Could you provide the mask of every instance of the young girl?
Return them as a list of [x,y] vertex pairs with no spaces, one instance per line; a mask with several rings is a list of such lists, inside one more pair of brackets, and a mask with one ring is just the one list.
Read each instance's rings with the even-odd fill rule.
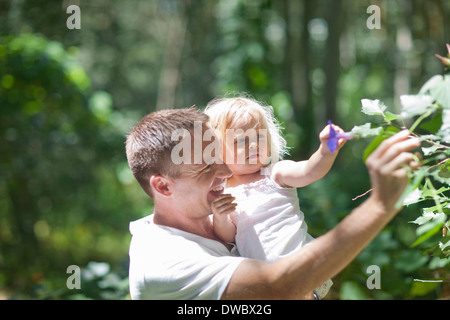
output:
[[[307,226],[300,208],[296,188],[302,187],[320,179],[329,171],[337,156],[337,152],[330,153],[326,143],[329,133],[329,125],[319,135],[321,143],[317,151],[306,161],[295,162],[288,160],[280,160],[286,152],[286,143],[280,133],[280,129],[274,117],[271,107],[263,106],[251,99],[241,97],[211,100],[204,111],[210,116],[210,124],[223,146],[222,158],[234,174],[227,180],[225,192],[212,205],[214,231],[218,237],[227,242],[235,242],[241,256],[270,261],[274,261],[287,255],[304,246],[313,239],[307,232]],[[321,298],[327,294],[332,282],[329,280],[314,291]],[[338,151],[346,141],[341,139],[338,143]],[[343,132],[342,128],[332,125],[336,132]]]

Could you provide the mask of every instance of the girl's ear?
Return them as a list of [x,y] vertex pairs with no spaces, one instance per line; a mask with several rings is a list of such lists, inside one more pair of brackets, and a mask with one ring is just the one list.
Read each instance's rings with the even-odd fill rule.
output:
[[164,196],[169,196],[172,194],[170,180],[167,178],[161,175],[154,175],[150,177],[150,185],[154,193],[157,193]]

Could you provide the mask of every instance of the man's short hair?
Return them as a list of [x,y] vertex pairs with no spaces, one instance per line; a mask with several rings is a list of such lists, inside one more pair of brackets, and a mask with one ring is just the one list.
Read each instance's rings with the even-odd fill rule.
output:
[[145,192],[152,197],[151,188],[149,182],[151,176],[157,174],[174,178],[178,177],[179,167],[171,161],[171,152],[174,147],[180,141],[172,141],[171,137],[173,132],[184,129],[192,133],[194,129],[194,122],[200,122],[206,125],[209,118],[206,114],[193,107],[183,109],[173,109],[156,111],[149,114],[142,118],[131,130],[127,136],[126,143],[126,152],[128,163],[133,174]]

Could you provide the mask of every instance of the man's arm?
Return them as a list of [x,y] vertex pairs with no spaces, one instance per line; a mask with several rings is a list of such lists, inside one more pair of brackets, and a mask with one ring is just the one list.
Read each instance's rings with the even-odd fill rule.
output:
[[414,169],[417,165],[409,151],[419,146],[420,142],[416,139],[408,139],[408,131],[404,131],[384,141],[372,154],[366,161],[371,179],[373,189],[368,200],[355,209],[333,229],[294,254],[273,263],[248,259],[242,262],[235,272],[222,296],[222,299],[304,299],[312,296],[312,291],[326,280],[336,275],[349,264],[386,225],[399,211],[395,204],[401,195],[407,184],[407,172],[404,166],[409,166]]

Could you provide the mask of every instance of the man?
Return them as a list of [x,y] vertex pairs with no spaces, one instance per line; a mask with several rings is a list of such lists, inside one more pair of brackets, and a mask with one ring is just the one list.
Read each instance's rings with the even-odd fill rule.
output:
[[[417,139],[409,139],[409,131],[404,131],[384,141],[366,161],[373,188],[369,198],[333,229],[296,253],[273,263],[239,257],[231,244],[221,242],[214,234],[211,219],[211,203],[222,193],[225,180],[232,172],[218,160],[214,152],[206,152],[211,142],[201,138],[207,129],[207,115],[193,108],[188,109],[162,110],[146,115],[129,133],[126,144],[127,157],[131,170],[146,193],[153,198],[155,214],[131,223],[130,230],[133,236],[130,246],[130,291],[132,299],[313,299],[315,288],[338,273],[350,263],[400,210],[394,206],[407,185],[407,166],[415,169],[418,165],[409,151],[421,145]],[[182,156],[172,152],[181,142],[173,137],[182,132],[189,148],[182,149]],[[186,161],[175,166],[174,156],[181,156]],[[201,134],[194,135],[196,122],[201,124]],[[195,154],[202,153],[201,161],[195,161]]]

